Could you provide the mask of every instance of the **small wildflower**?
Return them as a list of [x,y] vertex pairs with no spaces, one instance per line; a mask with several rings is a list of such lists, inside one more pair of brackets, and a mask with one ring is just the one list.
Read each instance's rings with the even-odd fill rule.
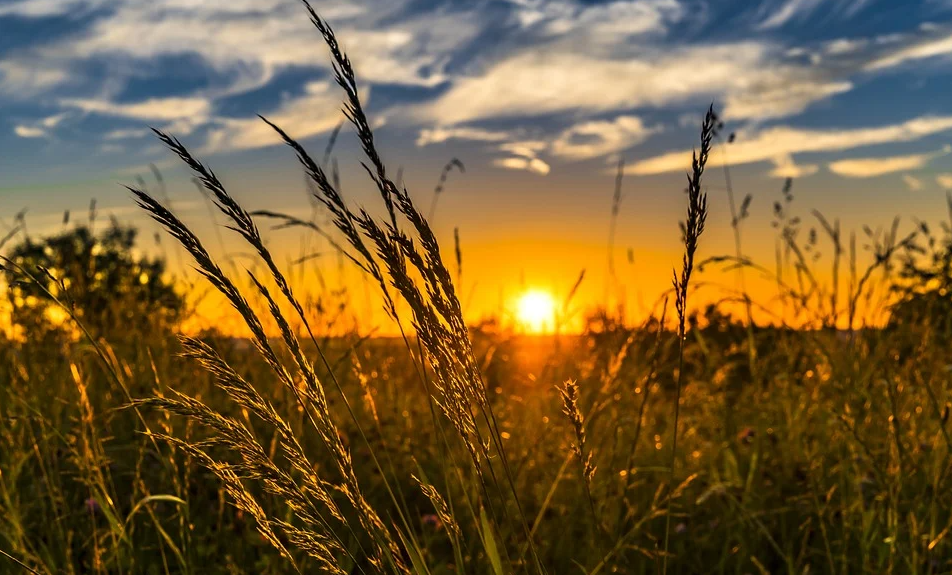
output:
[[754,430],[750,427],[746,427],[737,435],[738,442],[745,444],[751,444],[756,434]]
[[445,501],[436,488],[419,480],[415,475],[413,478],[434,506],[437,514],[427,514],[422,516],[423,523],[432,526],[437,529],[445,527],[449,532],[458,536],[461,531]]
[[89,497],[84,501],[84,506],[87,511],[92,514],[98,513],[101,509],[99,504],[97,500],[93,497]]
[[873,501],[878,493],[878,486],[875,478],[871,473],[867,473],[860,481],[860,490],[863,500],[864,506],[869,506]]
[[426,514],[422,516],[422,520],[424,524],[433,527],[434,529],[438,529],[442,528],[443,524],[441,520],[438,515],[434,514]]

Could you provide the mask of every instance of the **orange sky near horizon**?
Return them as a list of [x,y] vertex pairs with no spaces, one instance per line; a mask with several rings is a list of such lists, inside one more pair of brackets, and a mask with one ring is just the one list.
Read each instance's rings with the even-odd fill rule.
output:
[[[494,318],[502,328],[523,332],[551,332],[557,322],[561,333],[578,333],[584,328],[584,317],[601,308],[623,316],[625,323],[634,325],[661,314],[664,298],[670,294],[672,271],[680,266],[682,252],[675,229],[654,246],[632,247],[633,261],[628,261],[627,248],[617,247],[614,254],[616,274],[614,282],[608,280],[608,252],[606,243],[520,238],[507,241],[462,242],[462,284],[456,286],[467,322],[471,325]],[[378,286],[349,262],[328,264],[312,260],[310,269],[289,273],[297,294],[305,303],[323,295],[328,317],[340,313],[336,327],[386,335],[399,335],[397,327],[384,313]],[[816,317],[807,312],[795,313],[791,303],[782,304],[776,280],[755,269],[745,269],[742,279],[737,271],[725,270],[725,264],[710,264],[693,276],[689,308],[698,309],[713,303],[740,319],[746,318],[746,307],[740,300],[742,282],[752,302],[754,321],[760,325],[786,323],[793,326],[817,327]],[[199,316],[189,324],[191,329],[214,326],[236,335],[244,333],[239,316],[218,297],[211,295],[198,308]],[[528,294],[543,294],[551,299],[555,308],[551,317],[540,321],[542,328],[527,325],[519,303]],[[772,273],[776,270],[773,241],[753,245],[744,255]],[[840,262],[839,327],[845,328],[849,281],[848,252]],[[878,303],[870,309],[861,301],[856,326],[866,323],[879,326],[885,318],[884,309]],[[814,267],[814,275],[825,291],[832,285],[832,259],[822,255]],[[712,233],[710,238],[702,237],[699,259],[730,253],[714,249],[727,247]],[[451,237],[442,244],[447,266],[456,281],[458,274]],[[584,276],[563,317],[565,301],[584,270]],[[860,276],[873,259],[861,253],[858,265]],[[399,309],[406,326],[411,325],[409,310],[401,303]],[[788,282],[793,276],[792,265],[784,266]],[[673,322],[673,301],[667,309],[668,321]],[[347,302],[343,314],[335,307],[338,302]],[[337,291],[346,288],[345,296]]]
[[[672,271],[680,266],[683,251],[677,222],[684,217],[683,175],[666,177],[625,176],[614,251],[615,281],[608,282],[608,245],[614,177],[607,169],[594,176],[570,171],[542,181],[530,174],[509,174],[504,178],[492,171],[451,175],[432,224],[455,281],[454,229],[459,229],[462,257],[462,282],[457,287],[467,321],[472,324],[495,316],[505,325],[513,325],[519,298],[528,290],[546,291],[560,307],[582,272],[586,274],[572,302],[572,318],[561,330],[578,331],[586,314],[600,307],[616,310],[623,303],[626,322],[637,323],[660,310],[660,299],[670,290]],[[819,284],[831,285],[831,246],[811,212],[815,208],[832,221],[840,219],[845,249],[851,232],[858,234],[860,274],[873,259],[863,248],[865,223],[874,229],[888,228],[893,213],[902,217],[901,235],[914,228],[917,215],[935,226],[948,217],[944,193],[932,189],[909,195],[881,186],[838,190],[832,183],[815,179],[794,182],[795,201],[789,206],[790,214],[802,218],[800,238],[804,242],[811,228],[817,228],[820,257],[814,267]],[[117,182],[135,183],[130,174],[116,174],[113,181],[78,181],[52,197],[22,193],[0,197],[0,213],[10,214],[27,205],[27,226],[34,236],[62,232],[62,209],[72,210],[71,226],[85,221],[89,198],[99,197],[97,226],[106,225],[110,216],[141,229],[140,246],[144,253],[166,257],[174,274],[191,265],[183,251],[137,208]],[[322,255],[301,266],[285,266],[303,300],[347,286],[347,327],[359,326],[360,330],[394,335],[398,331],[383,312],[377,287],[361,279],[360,271],[347,262],[341,277],[337,256],[312,233],[301,230],[271,230],[271,221],[257,221],[279,263],[286,264],[319,250]],[[279,147],[280,167],[256,170],[256,165],[210,162],[232,194],[249,210],[272,209],[310,218],[311,208],[305,195],[300,168]],[[773,273],[778,232],[773,226],[772,203],[780,199],[782,182],[747,169],[734,169],[732,178],[738,203],[748,192],[753,196],[749,217],[741,223],[743,255]],[[188,171],[172,162],[162,168],[172,207],[215,255],[249,253],[233,232],[223,228],[224,216],[213,214],[189,181]],[[704,176],[710,207],[707,227],[700,241],[699,259],[734,254],[734,238],[722,170],[714,167]],[[755,304],[754,317],[758,323],[776,323],[781,318],[796,326],[805,322],[778,304],[776,282],[753,269],[745,272],[746,289]],[[712,267],[694,275],[691,308],[737,296],[739,275]],[[199,306],[200,315],[189,327],[216,326],[236,334],[243,333],[236,314],[217,298],[210,297]],[[358,170],[345,170],[344,193],[347,203],[380,214],[380,198]],[[407,185],[418,206],[428,209],[432,196],[432,172],[406,171]],[[848,254],[844,254],[840,277],[841,294],[848,290]],[[738,317],[746,316],[743,305],[724,303]],[[243,267],[253,266],[253,260],[243,256],[235,261]],[[881,311],[866,316],[873,324],[884,319]],[[841,316],[845,316],[845,299],[840,299]]]

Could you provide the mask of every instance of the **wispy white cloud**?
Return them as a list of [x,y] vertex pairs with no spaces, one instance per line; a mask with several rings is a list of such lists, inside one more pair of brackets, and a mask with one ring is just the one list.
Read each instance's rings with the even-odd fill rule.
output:
[[944,173],[936,176],[936,182],[942,189],[947,190],[952,190],[952,173]]
[[[138,120],[144,123],[154,124],[178,135],[189,135],[197,127],[205,124],[210,120],[213,107],[209,100],[199,97],[171,97],[167,98],[155,98],[129,103],[118,103],[106,100],[92,99],[62,99],[59,104],[89,114],[95,114],[103,116]],[[116,136],[115,132],[105,136]]]
[[797,64],[777,62],[777,50],[769,44],[758,42],[742,42],[657,51],[650,48],[612,58],[604,54],[586,53],[570,46],[518,53],[491,65],[481,73],[457,80],[449,90],[434,102],[424,105],[415,112],[422,119],[455,125],[490,118],[540,115],[584,111],[590,114],[643,107],[657,108],[714,98],[724,98],[726,117],[739,119],[780,117],[800,112],[813,102],[847,90],[852,86],[848,82],[826,78],[821,71]]
[[48,116],[30,124],[19,124],[14,127],[14,133],[21,138],[41,138],[50,136],[50,131],[60,124],[61,122],[69,116],[68,112],[57,114],[56,115]]
[[41,138],[47,136],[47,132],[41,128],[33,126],[17,125],[14,128],[14,133],[21,138]]
[[782,155],[772,159],[774,166],[770,173],[771,176],[777,178],[789,178],[800,179],[814,174],[819,170],[819,166],[815,164],[797,164],[790,155]]
[[[788,158],[800,153],[813,153],[843,151],[871,145],[914,141],[930,135],[952,130],[952,116],[924,116],[898,124],[867,128],[839,129],[801,129],[785,126],[779,126],[741,135],[736,142],[730,145],[729,163],[739,165],[772,160],[782,165]],[[638,175],[655,174],[685,170],[691,163],[691,150],[683,150],[664,154],[637,162],[628,168],[628,172]],[[725,159],[723,155],[713,154],[709,165],[723,165]]]
[[[551,138],[529,139],[520,138],[513,132],[487,130],[467,127],[441,128],[422,131],[417,141],[418,146],[454,139],[494,143],[503,142],[493,147],[500,152],[523,159],[543,161],[538,157],[544,154],[567,160],[584,160],[616,153],[645,141],[649,136],[661,130],[660,126],[648,127],[639,116],[623,115],[612,119],[582,122],[571,125]],[[507,158],[496,165],[513,168],[518,164],[528,170],[530,164]],[[541,169],[541,164],[537,163],[532,171],[547,173],[549,169]]]
[[952,55],[952,33],[932,38],[919,39],[914,43],[885,53],[873,59],[863,67],[868,71],[875,71],[899,66],[905,63],[935,57]]
[[528,171],[542,175],[548,174],[551,168],[547,163],[542,160],[537,158],[510,157],[497,159],[493,162],[496,166],[508,169]]
[[[227,117],[216,114],[212,102],[200,97],[186,98],[172,97],[151,99],[129,103],[117,103],[103,100],[63,99],[62,104],[86,113],[140,120],[144,122],[156,122],[163,128],[178,135],[188,135],[201,125],[210,126],[203,148],[206,153],[258,148],[281,143],[273,130],[256,117],[244,118]],[[269,119],[291,131],[296,138],[305,138],[331,130],[340,120],[340,106],[341,98],[336,86],[329,81],[319,81],[306,84],[303,95],[287,99],[275,110],[263,111]],[[112,130],[102,136],[105,141],[141,137],[149,133],[146,128]],[[365,101],[369,100],[369,89],[360,91]]]
[[[246,148],[270,141],[256,120],[217,117],[213,110],[222,98],[243,94],[268,85],[282,69],[314,69],[314,78],[330,73],[330,60],[323,42],[299,3],[275,0],[21,0],[0,5],[0,15],[35,17],[80,15],[106,6],[85,30],[27,45],[0,58],[0,96],[26,100],[42,94],[53,98],[60,106],[92,114],[157,123],[182,135],[204,126],[213,130],[208,144],[220,149]],[[318,7],[322,15],[332,22],[360,76],[362,85],[391,84],[433,87],[449,79],[444,69],[452,56],[481,32],[483,23],[469,7],[432,11],[407,10],[410,0],[326,0]],[[209,85],[172,97],[121,103],[120,96],[131,77],[142,79],[157,58],[184,55],[196,58],[196,65],[213,69]],[[271,109],[260,110],[292,120],[305,137],[325,128],[325,115],[338,111],[341,95],[323,96],[308,93]],[[91,60],[110,62],[110,76],[103,82],[84,76]],[[308,103],[330,107],[327,112],[303,109]],[[69,89],[70,97],[57,96],[66,85]],[[118,138],[116,131],[107,136]]]
[[752,78],[749,89],[730,92],[725,96],[724,115],[726,119],[763,119],[778,118],[796,114],[803,111],[812,104],[852,90],[853,84],[848,81],[822,80],[815,78],[806,70],[788,69],[790,70],[775,70],[775,74],[765,73],[759,78]]
[[62,121],[69,117],[71,115],[67,112],[61,113],[45,117],[38,123],[45,128],[51,129],[56,127],[62,123]]
[[570,159],[588,159],[613,153],[643,142],[652,134],[661,130],[656,127],[647,127],[639,116],[618,116],[612,121],[593,121],[574,125],[563,132],[551,145],[551,152],[557,156]]
[[[512,160],[577,160],[608,155],[648,140],[658,129],[650,120],[653,111],[719,102],[725,119],[756,125],[792,117],[853,90],[872,73],[952,52],[952,37],[943,27],[887,37],[843,37],[803,43],[770,31],[819,17],[851,18],[866,10],[872,0],[762,0],[741,18],[758,30],[731,37],[680,34],[685,28],[697,32],[713,21],[718,6],[681,0],[610,0],[593,4],[579,0],[509,0],[508,12],[485,10],[483,3],[444,3],[423,11],[414,0],[323,0],[317,8],[333,24],[354,63],[363,86],[402,85],[425,97],[379,111],[394,123],[416,130],[420,147],[456,139],[486,142]],[[275,0],[1,0],[0,13],[30,17],[86,14],[102,8],[86,29],[10,52],[0,62],[0,96],[28,100],[41,95],[69,110],[159,124],[182,135],[204,129],[207,150],[247,149],[275,143],[271,132],[256,119],[220,116],[222,98],[273,85],[281,70],[313,69],[308,91],[263,111],[306,137],[331,129],[338,119],[339,93],[322,88],[329,66],[325,46],[297,3]],[[126,83],[161,57],[195,56],[195,66],[212,70],[209,84],[175,96],[127,103],[121,96]],[[773,147],[764,159],[774,162],[774,175],[815,173],[815,164],[797,164],[792,157],[812,146],[791,142]],[[108,62],[111,76],[101,85],[82,76],[91,60]],[[531,140],[546,142],[530,156],[498,147]],[[102,137],[110,142],[139,136],[125,122]],[[764,156],[764,152],[748,151],[738,142],[730,159]],[[503,129],[479,129],[481,120],[511,120]],[[22,121],[27,131],[56,129]]]
[[545,141],[537,140],[525,140],[504,143],[498,146],[498,150],[505,153],[507,157],[494,159],[493,164],[499,167],[516,170],[526,170],[541,175],[547,175],[551,169],[550,165],[539,157],[539,154],[550,148],[551,144]]
[[904,174],[902,177],[903,181],[906,185],[909,190],[914,192],[923,190],[924,185],[922,180],[916,177],[909,174]]
[[[248,89],[268,82],[277,70],[291,66],[329,67],[329,61],[322,50],[320,38],[297,3],[278,0],[162,0],[116,0],[115,9],[108,17],[102,18],[82,37],[61,47],[79,58],[115,55],[145,59],[166,55],[195,54],[216,69],[241,77],[241,89]],[[365,81],[420,85],[434,85],[444,80],[443,68],[445,57],[478,33],[477,18],[468,18],[466,13],[430,14],[382,23],[405,6],[404,0],[383,4],[370,1],[354,2],[321,2],[320,11],[333,24]]]
[[[312,82],[307,85],[304,95],[285,102],[277,110],[264,115],[272,122],[283,128],[295,139],[302,139],[332,130],[341,119],[340,106],[340,97],[335,86],[328,82]],[[209,133],[203,149],[207,153],[258,148],[282,143],[279,137],[272,128],[259,119],[214,118],[213,122],[216,126]],[[363,88],[360,95],[365,102],[369,99],[369,90]]]
[[824,53],[828,55],[839,56],[858,53],[869,46],[869,40],[862,38],[839,38],[826,43],[823,47]]
[[822,6],[826,15],[832,13],[842,18],[851,18],[866,8],[871,0],[783,0],[778,7],[769,2],[761,11],[765,13],[765,17],[758,23],[757,28],[763,30],[779,28],[793,21],[804,21],[813,15]]
[[65,106],[78,109],[84,112],[134,119],[169,122],[183,119],[200,120],[207,118],[211,110],[211,103],[206,99],[195,97],[188,98],[176,97],[169,98],[154,98],[132,103],[116,103],[107,101],[87,99],[64,99],[60,102]]
[[28,17],[46,17],[81,13],[106,4],[109,0],[11,0],[0,7],[0,16],[12,15]]
[[115,140],[131,139],[144,137],[150,134],[150,130],[142,128],[144,129],[120,129],[109,131],[103,135],[103,139],[108,141]]
[[470,127],[435,127],[421,130],[417,139],[416,145],[421,147],[433,144],[437,144],[452,140],[463,140],[483,142],[498,142],[508,140],[513,137],[509,132],[488,130]]
[[538,140],[523,140],[505,143],[499,146],[499,150],[514,155],[528,157],[534,157],[548,149],[550,146],[549,142]]
[[934,158],[947,154],[950,150],[946,148],[941,152],[888,157],[868,158],[846,159],[833,162],[829,164],[829,169],[833,172],[844,177],[859,178],[870,178],[897,172],[920,169],[926,165]]
[[[629,42],[614,42],[612,50],[603,50],[598,43],[584,41],[584,33],[567,21],[580,7],[566,7],[566,3],[519,0],[521,24],[528,30],[543,30],[555,39],[490,60],[452,80],[450,89],[435,100],[413,108],[413,116],[425,122],[456,125],[501,118],[522,119],[566,115],[581,117],[681,106],[713,100],[721,102],[724,119],[757,123],[796,116],[819,102],[825,102],[855,89],[855,81],[876,68],[893,66],[952,50],[952,40],[940,37],[925,42],[920,35],[892,34],[875,37],[836,38],[801,48],[798,53],[776,40],[767,39],[684,45],[657,43],[652,38],[664,36],[670,24],[692,16],[685,9],[665,11],[666,3],[651,4],[655,16],[644,19]],[[820,13],[820,0],[788,0],[762,12],[764,28],[774,28],[795,20],[804,20]],[[828,11],[838,19],[854,18],[872,2],[835,0]],[[787,162],[776,173],[815,173],[816,165],[795,169]]]
[[523,0],[513,3],[519,6],[514,16],[524,29],[532,29],[540,32],[547,37],[561,37],[582,33],[587,40],[603,43],[627,39],[633,36],[664,32],[670,23],[680,20],[685,14],[684,6],[676,0],[643,0],[636,2],[623,0],[597,4],[586,4],[562,0]]
[[797,17],[805,17],[814,11],[824,0],[786,0],[781,6],[757,26],[761,29],[770,29],[780,27]]
[[50,66],[41,59],[32,57],[22,57],[17,59],[0,60],[0,93],[9,97],[22,98],[27,98],[52,89],[65,83],[71,77],[67,69]]

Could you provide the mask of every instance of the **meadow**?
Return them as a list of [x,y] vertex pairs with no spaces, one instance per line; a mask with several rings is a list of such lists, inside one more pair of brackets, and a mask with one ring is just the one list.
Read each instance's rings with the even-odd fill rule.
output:
[[[321,230],[352,266],[364,273],[401,336],[335,331],[332,320],[347,294],[300,295],[288,271],[277,262],[260,230],[275,223],[310,234],[314,223],[270,212],[249,212],[231,197],[217,176],[172,135],[156,135],[194,174],[212,206],[258,261],[249,272],[215,259],[199,238],[144,183],[128,188],[132,199],[184,249],[203,286],[225,298],[248,335],[182,329],[192,309],[161,261],[134,256],[135,230],[88,220],[52,237],[29,237],[18,228],[4,240],[3,268],[10,326],[0,345],[0,573],[184,573],[491,574],[710,573],[753,574],[952,573],[952,441],[949,434],[952,228],[864,231],[872,262],[860,267],[857,237],[819,214],[797,218],[791,181],[776,194],[777,266],[750,261],[742,253],[700,260],[707,214],[706,162],[722,128],[712,106],[703,120],[685,192],[684,253],[656,317],[628,326],[608,309],[589,309],[582,334],[527,335],[491,323],[467,324],[454,282],[454,250],[441,247],[422,213],[382,160],[358,92],[357,75],[329,25],[304,3],[329,48],[349,120],[361,143],[369,182],[379,190],[382,218],[351,206],[328,170],[294,139],[294,126],[271,126],[299,161],[334,229]],[[698,272],[706,265],[774,277],[785,314],[754,325],[754,311],[768,306],[743,293],[720,305],[693,306]],[[835,282],[824,284],[812,254],[823,245]],[[748,218],[749,195],[733,206],[734,231]]]

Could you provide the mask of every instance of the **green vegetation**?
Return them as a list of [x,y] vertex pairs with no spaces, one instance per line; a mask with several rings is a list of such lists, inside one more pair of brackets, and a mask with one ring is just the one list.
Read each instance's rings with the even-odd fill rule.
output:
[[[98,234],[86,226],[42,241],[25,239],[2,260],[16,329],[0,347],[0,573],[352,573],[441,574],[760,573],[952,573],[949,365],[952,229],[939,239],[923,224],[910,234],[867,232],[875,263],[859,270],[855,236],[844,249],[839,224],[814,215],[833,247],[834,277],[848,255],[847,290],[823,287],[812,256],[821,240],[813,229],[801,243],[789,182],[777,206],[779,300],[810,329],[743,324],[716,306],[690,313],[696,274],[706,265],[727,265],[743,271],[768,272],[743,256],[740,230],[750,199],[734,217],[736,255],[695,261],[706,221],[705,164],[720,125],[712,108],[705,118],[688,186],[683,261],[675,276],[671,304],[640,326],[624,326],[608,312],[593,314],[583,336],[525,337],[467,326],[438,242],[407,192],[394,184],[378,153],[358,93],[355,74],[329,26],[308,6],[311,18],[330,48],[347,113],[360,138],[370,178],[379,191],[385,219],[352,209],[323,169],[293,137],[293,126],[271,126],[299,158],[318,200],[333,218],[335,246],[376,285],[377,296],[404,334],[399,338],[326,337],[324,312],[303,303],[262,239],[255,219],[180,141],[159,132],[159,139],[194,172],[211,202],[261,263],[253,272],[224,271],[193,232],[145,189],[129,188],[137,203],[183,247],[206,282],[227,299],[251,335],[246,339],[178,336],[187,308],[164,274],[163,263],[133,256],[134,232],[115,226]],[[891,321],[881,330],[863,322],[891,310]],[[740,293],[748,319],[756,302]],[[397,313],[398,303],[412,312],[409,322]],[[287,225],[309,225],[284,216]]]
[[[132,257],[137,231],[114,223],[98,237],[89,226],[80,226],[55,236],[36,241],[29,237],[13,248],[7,256],[11,264],[3,269],[11,313],[11,323],[24,331],[27,337],[36,337],[51,327],[49,317],[59,311],[57,297],[61,297],[87,328],[99,335],[128,333],[138,331],[137,327],[147,328],[174,325],[181,317],[185,308],[184,298],[177,293],[166,274],[164,261]],[[143,326],[131,325],[146,322]]]

